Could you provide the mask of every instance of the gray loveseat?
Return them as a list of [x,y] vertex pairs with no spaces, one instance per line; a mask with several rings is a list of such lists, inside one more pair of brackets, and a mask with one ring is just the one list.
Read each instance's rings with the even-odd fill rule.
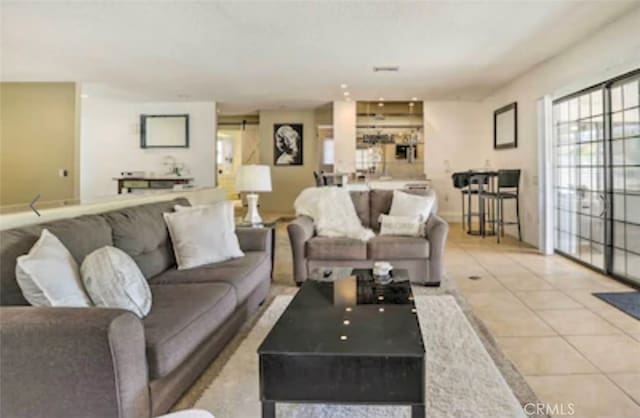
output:
[[[245,257],[182,271],[177,271],[171,244],[162,214],[173,210],[175,204],[189,205],[185,199],[178,200],[137,206],[102,214],[85,216],[0,232],[0,416],[8,418],[111,418],[146,418],[166,412],[212,361],[250,315],[267,297],[271,282],[270,229],[238,229],[237,234]],[[152,311],[143,320],[125,310],[96,308],[39,308],[27,306],[15,279],[16,257],[28,253],[44,226],[61,240],[79,262],[92,251],[106,245],[118,247],[133,257],[150,283],[153,299]]]
[[[389,261],[397,268],[408,269],[411,281],[431,286],[439,286],[443,272],[443,257],[448,228],[448,223],[436,215],[438,205],[434,205],[433,211],[425,226],[426,238],[412,237],[378,236],[365,243],[356,239],[320,237],[315,234],[313,219],[301,215],[287,226],[292,249],[294,267],[294,280],[299,285],[307,278],[311,269],[325,267],[347,267],[364,268],[371,267],[374,261]],[[393,190],[373,190],[368,191],[354,191],[350,192],[358,216],[363,226],[373,229],[378,234],[380,227],[378,220],[380,214],[388,214],[391,209]],[[405,190],[405,192],[422,195],[435,194],[431,191]]]

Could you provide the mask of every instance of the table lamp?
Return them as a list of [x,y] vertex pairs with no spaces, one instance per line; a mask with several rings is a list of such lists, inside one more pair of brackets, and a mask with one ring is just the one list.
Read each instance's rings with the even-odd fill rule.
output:
[[245,165],[240,166],[236,174],[235,189],[239,192],[247,192],[246,197],[248,208],[244,221],[253,225],[262,225],[262,220],[258,211],[258,201],[259,195],[255,192],[270,192],[272,189],[271,181],[270,166],[264,165]]

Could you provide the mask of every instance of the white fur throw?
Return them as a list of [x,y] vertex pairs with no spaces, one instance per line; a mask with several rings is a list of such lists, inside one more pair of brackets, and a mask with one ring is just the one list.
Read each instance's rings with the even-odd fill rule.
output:
[[319,188],[308,188],[302,191],[295,201],[294,206],[297,215],[305,215],[313,218],[317,235],[329,237],[344,237],[367,241],[375,236],[374,232],[370,229],[363,227],[359,218],[347,189],[336,187],[321,187]]

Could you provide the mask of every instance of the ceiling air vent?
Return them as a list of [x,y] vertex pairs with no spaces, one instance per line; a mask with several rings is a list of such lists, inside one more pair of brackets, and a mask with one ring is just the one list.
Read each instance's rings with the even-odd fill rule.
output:
[[397,66],[374,66],[373,69],[374,72],[395,72],[399,71],[399,67]]

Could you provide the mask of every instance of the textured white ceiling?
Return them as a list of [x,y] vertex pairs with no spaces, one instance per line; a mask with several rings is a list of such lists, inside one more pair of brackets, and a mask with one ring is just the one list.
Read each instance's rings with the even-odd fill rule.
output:
[[[230,112],[285,106],[310,106],[342,98],[340,83],[347,83],[352,96],[357,99],[407,99],[415,96],[425,99],[478,99],[535,65],[549,58],[600,27],[640,4],[636,1],[577,2],[573,1],[447,2],[234,2],[49,2],[3,1],[2,6],[2,80],[41,81],[62,80],[104,84],[134,96],[155,100],[217,100]],[[373,73],[373,65],[398,65],[399,73]]]

